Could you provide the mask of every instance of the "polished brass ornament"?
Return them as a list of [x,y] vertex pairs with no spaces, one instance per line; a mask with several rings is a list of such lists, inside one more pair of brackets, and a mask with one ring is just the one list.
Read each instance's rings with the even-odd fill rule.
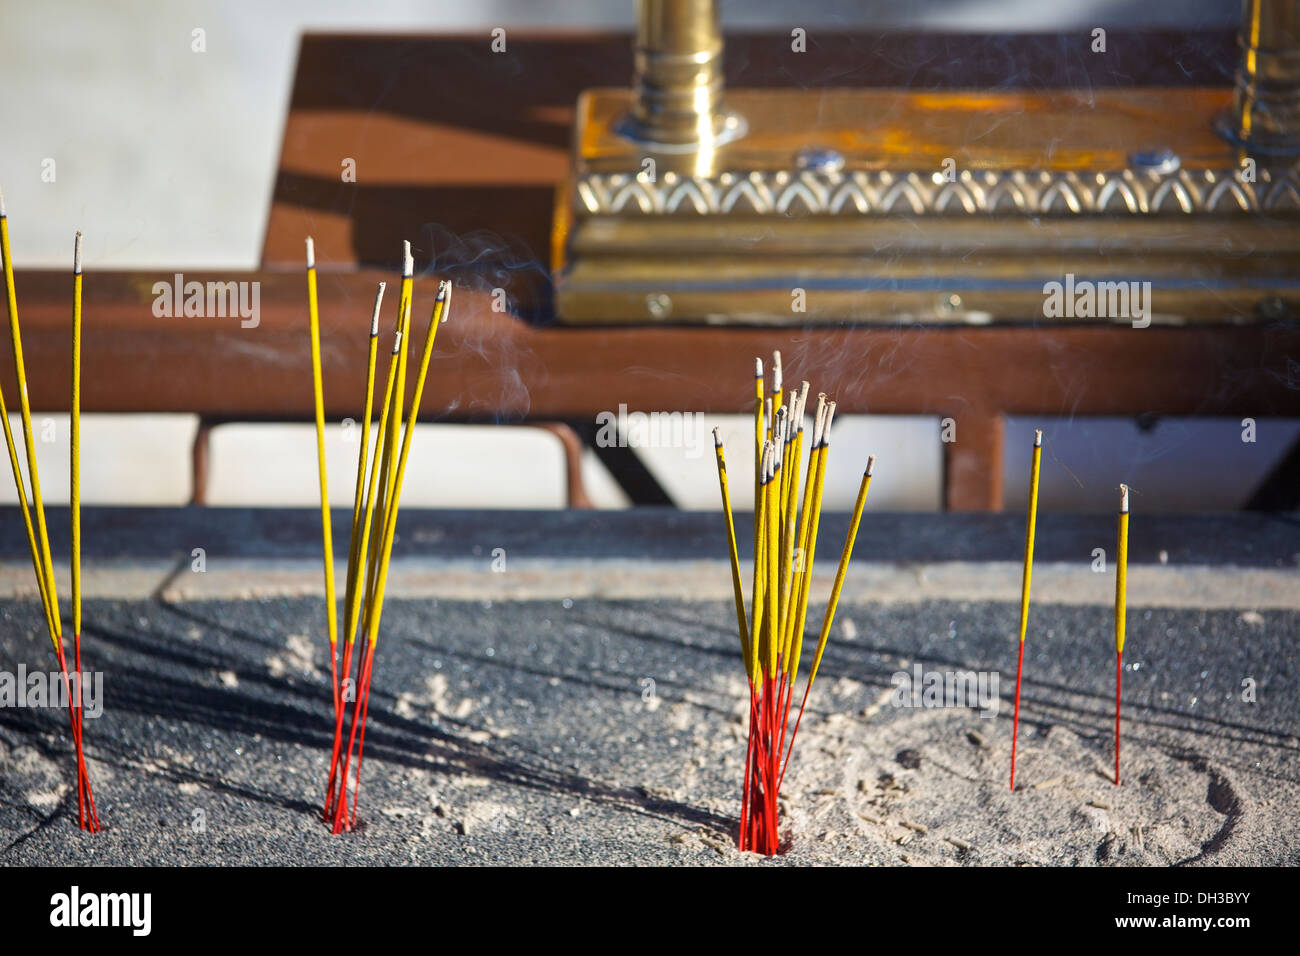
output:
[[[1057,320],[1043,306],[1051,283],[1149,283],[1151,323],[1240,322],[1292,314],[1300,303],[1300,170],[1290,149],[1300,135],[1300,0],[1246,0],[1243,19],[1243,65],[1234,88],[1078,91],[726,90],[721,83],[722,38],[712,0],[640,0],[634,88],[588,90],[579,100],[571,175],[558,195],[555,242],[556,302],[561,321],[590,323],[683,322],[785,324],[868,322],[969,323]],[[1069,315],[1069,321],[1128,323],[1132,315]]]

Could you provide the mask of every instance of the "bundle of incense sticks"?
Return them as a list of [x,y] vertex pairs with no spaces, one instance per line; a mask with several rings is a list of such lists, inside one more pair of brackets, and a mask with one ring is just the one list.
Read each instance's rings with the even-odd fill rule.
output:
[[755,360],[755,475],[754,564],[750,611],[747,617],[722,439],[719,430],[714,431],[718,472],[727,532],[740,643],[750,689],[749,732],[738,842],[739,848],[773,856],[779,849],[778,812],[780,790],[810,691],[825,650],[872,477],[874,456],[868,458],[793,729],[787,734],[800,663],[829,449],[829,434],[836,403],[818,395],[808,462],[801,493],[799,470],[805,441],[804,415],[810,385],[805,381],[787,406],[783,392],[780,353],[774,355],[772,393],[766,395],[761,358]]
[[94,833],[100,829],[83,749],[81,624],[79,452],[82,262],[82,236],[77,232],[74,247],[71,404],[71,571],[74,644],[73,653],[74,671],[70,678],[63,641],[62,623],[36,459],[11,258],[8,225],[2,193],[0,197],[0,253],[2,257],[11,341],[18,389],[27,468],[31,484],[30,506],[5,402],[0,389],[0,417],[49,636],[62,675],[77,763],[79,827]]
[[[333,748],[323,816],[337,834],[357,824],[357,807],[371,679],[400,499],[411,443],[438,327],[448,316],[452,284],[440,282],[425,338],[409,410],[403,418],[413,283],[413,264],[409,243],[405,243],[400,297],[375,446],[370,449],[380,312],[386,284],[379,284],[370,321],[363,418],[356,477],[343,609],[343,642],[339,647],[331,520],[329,510],[324,437],[324,412],[314,243],[306,239],[310,334],[321,510],[325,585],[335,724]],[[360,653],[354,653],[358,634],[364,643]],[[378,532],[372,534],[377,516]]]

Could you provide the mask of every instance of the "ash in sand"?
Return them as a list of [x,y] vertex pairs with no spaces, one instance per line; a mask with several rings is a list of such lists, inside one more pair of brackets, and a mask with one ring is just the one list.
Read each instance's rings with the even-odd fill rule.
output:
[[915,663],[911,671],[901,670],[891,675],[891,685],[895,688],[889,702],[896,708],[966,708],[978,710],[981,718],[996,717],[999,711],[999,676],[998,672],[952,671],[945,672],[933,670],[925,671],[920,663]]

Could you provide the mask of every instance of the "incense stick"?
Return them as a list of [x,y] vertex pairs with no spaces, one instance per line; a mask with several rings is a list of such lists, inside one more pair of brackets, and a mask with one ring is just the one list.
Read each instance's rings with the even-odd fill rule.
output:
[[1042,444],[1042,431],[1036,429],[1032,461],[1023,567],[1019,633],[1018,663],[1013,724],[1013,736],[1011,756],[1010,789],[1014,792],[1016,752],[1018,733],[1018,721],[1024,648],[1026,637],[1033,559]]
[[[447,318],[452,290],[450,283],[440,282],[417,371],[410,407],[404,416],[406,374],[413,293],[414,265],[409,242],[404,244],[401,293],[374,448],[369,441],[376,378],[378,325],[385,285],[379,287],[370,321],[361,446],[358,457],[345,587],[343,646],[338,650],[332,637],[331,668],[335,676],[335,734],[323,816],[336,834],[355,828],[372,676],[402,489],[438,328]],[[313,304],[313,375],[318,404],[321,408],[319,357],[315,312]],[[357,657],[353,679],[353,654],[358,634],[364,635],[364,647]],[[318,441],[318,460],[323,482],[324,460],[323,443]],[[352,705],[345,735],[344,726],[348,702]],[[328,524],[328,510],[322,509],[322,522]],[[309,281],[309,300],[314,294],[314,283]],[[331,635],[338,633],[331,620]]]
[[[375,487],[378,476],[378,455],[375,460],[368,486],[365,482],[371,420],[373,413],[373,393],[377,354],[379,316],[386,284],[380,281],[370,324],[362,432],[358,460],[358,477],[354,495],[354,519],[351,533],[345,588],[345,625],[341,667],[332,659],[331,667],[347,682],[362,599],[361,592],[362,558],[367,552],[374,505]],[[323,816],[328,822],[333,811],[334,791],[341,748],[347,684],[339,684],[340,704],[335,713],[335,729]],[[390,370],[384,393],[379,434],[384,435],[390,407],[396,363],[390,363]],[[400,336],[401,314],[394,335]]]
[[80,453],[81,355],[82,321],[82,235],[78,230],[74,240],[74,272],[71,397],[70,402],[70,488],[71,580],[73,615],[76,709],[79,811],[84,804],[91,803],[92,830],[99,828],[90,799],[89,782],[82,744],[84,735],[81,648],[82,615],[81,598]]
[[[861,481],[850,524],[833,584],[831,595],[825,614],[809,678],[791,739],[786,761],[787,766],[807,701],[808,692],[816,678],[829,636],[862,516],[873,475],[875,456],[869,456]],[[797,675],[800,650],[796,645],[791,666],[792,672],[791,681]],[[786,771],[783,766],[782,780]],[[832,413],[835,406],[831,403]]]
[[[376,597],[368,609],[367,631],[368,639],[367,656],[360,699],[360,734],[357,753],[357,776],[353,799],[353,809],[350,823],[355,823],[355,807],[360,784],[360,773],[364,750],[365,730],[374,652],[377,642],[398,510],[412,438],[415,427],[438,328],[445,319],[450,303],[452,286],[444,280],[440,285],[427,332],[397,465],[392,484],[392,491],[382,532],[382,556],[379,573]],[[399,379],[405,369],[399,367]],[[340,824],[336,820],[336,833]]]
[[[0,421],[2,425],[21,512],[49,634],[55,639],[55,650],[58,651],[57,632],[57,609],[52,611],[45,577],[44,552],[38,543],[32,514],[28,506],[27,492],[2,390],[0,390]],[[0,232],[5,237],[0,249],[3,256],[3,267],[8,305],[12,323],[17,321],[16,307],[11,268],[8,252],[7,227],[3,195],[0,191]],[[20,380],[20,390],[25,390]]]
[[1121,499],[1118,521],[1117,566],[1115,608],[1116,685],[1115,696],[1115,771],[1114,782],[1116,786],[1120,785],[1120,751],[1122,663],[1126,626],[1126,588],[1129,514],[1129,489],[1127,485],[1120,484]]
[[760,361],[756,359],[754,561],[750,620],[746,627],[745,606],[721,433],[715,428],[715,448],[742,655],[750,692],[749,725],[738,837],[739,848],[769,855],[779,851],[779,794],[808,697],[826,646],[863,511],[875,459],[868,461],[820,633],[815,660],[804,685],[799,716],[787,737],[803,636],[829,448],[828,437],[835,406],[820,394],[805,481],[801,492],[799,469],[803,440],[803,419],[810,385],[805,381],[787,404],[781,388],[780,354],[774,355],[772,395],[764,395]]
[[738,550],[728,484],[723,443],[720,428],[714,428],[715,450],[724,515],[726,520],[729,554],[731,565],[738,626],[743,659],[749,661],[749,637],[745,609],[743,587],[740,575]]
[[8,221],[0,194],[0,258],[3,262],[11,342],[19,394],[19,402],[25,449],[32,495],[32,503],[41,557],[41,576],[57,632],[59,619],[57,595],[36,459],[24,361],[12,266]]
[[[370,536],[376,505],[387,482],[389,421],[393,413],[394,397],[397,387],[398,355],[403,343],[410,299],[409,293],[400,298],[394,333],[394,342],[387,372],[383,404],[377,433],[378,439],[371,461],[360,538],[347,576],[353,583],[354,597],[347,624],[341,671],[346,678],[350,671],[356,634],[362,607],[371,601],[376,570],[375,556],[378,548],[378,537],[372,542]],[[337,815],[338,797],[346,792],[346,777],[335,790],[341,752],[345,707],[336,714],[335,738],[324,813],[327,822]],[[350,685],[355,695],[351,701],[355,704],[359,697],[365,658],[364,653],[358,662],[358,675]],[[408,257],[403,270],[403,289],[408,275],[412,273]],[[365,591],[361,591],[363,578],[361,561],[365,558]],[[375,329],[375,319],[372,315],[371,328]]]
[[339,711],[341,705],[339,675],[334,665],[337,651],[337,634],[333,547],[325,452],[323,389],[322,380],[316,265],[313,238],[306,237],[306,271],[307,277],[312,374],[322,535],[326,614],[332,673],[332,688],[335,711]]
[[373,396],[376,372],[380,312],[387,283],[379,282],[371,319],[368,341],[367,367],[363,397],[364,409],[360,432],[357,474],[354,492],[353,515],[349,544],[348,576],[345,585],[345,641],[351,639],[355,631],[354,609],[358,584],[352,569],[358,564],[357,555],[360,539],[365,497],[366,466],[368,458],[370,430],[373,413]]
[[0,255],[2,259],[16,375],[24,421],[28,470],[32,485],[32,506],[28,506],[27,491],[3,395],[0,389],[0,416],[47,628],[63,681],[76,759],[78,787],[78,826],[93,833],[100,829],[83,748],[82,689],[81,661],[79,440],[81,308],[81,233],[77,234],[74,244],[73,313],[71,401],[72,444],[70,472],[71,486],[71,513],[75,681],[70,678],[62,639],[60,611],[54,587],[52,555],[50,551],[34,451],[30,439],[30,416],[27,381],[21,355],[21,340],[3,195],[0,193]]

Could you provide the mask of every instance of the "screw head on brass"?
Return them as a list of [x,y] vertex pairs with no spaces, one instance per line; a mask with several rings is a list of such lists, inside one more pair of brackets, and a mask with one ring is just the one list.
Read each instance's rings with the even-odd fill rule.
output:
[[816,148],[807,148],[799,152],[796,157],[797,168],[803,171],[808,171],[820,173],[836,173],[842,171],[845,163],[844,158],[841,154],[832,149]]
[[1181,165],[1181,160],[1178,154],[1167,148],[1159,148],[1135,152],[1129,156],[1130,164],[1135,170],[1163,175],[1171,174],[1178,171]]
[[665,318],[672,314],[672,300],[667,294],[661,293],[653,293],[646,296],[646,307],[651,316],[655,318]]

